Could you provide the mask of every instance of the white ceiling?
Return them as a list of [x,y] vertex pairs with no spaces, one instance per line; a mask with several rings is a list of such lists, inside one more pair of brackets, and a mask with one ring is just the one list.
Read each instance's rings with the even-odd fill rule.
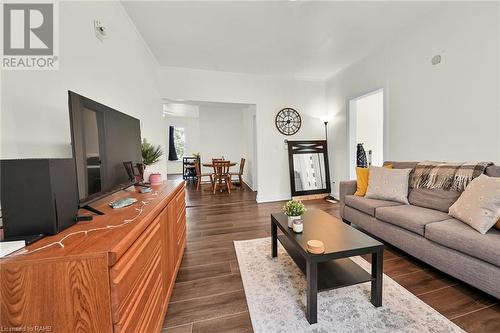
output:
[[177,2],[155,1],[122,1],[123,5],[151,50],[161,65],[234,72],[275,75],[291,77],[324,80],[343,68],[371,53],[379,46],[407,30],[425,23],[430,18],[446,9],[446,4],[435,2],[306,2],[292,1],[270,2]]

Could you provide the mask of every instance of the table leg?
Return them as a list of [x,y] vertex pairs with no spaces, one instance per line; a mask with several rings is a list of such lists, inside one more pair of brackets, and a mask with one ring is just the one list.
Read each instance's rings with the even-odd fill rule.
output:
[[378,307],[382,306],[382,298],[383,276],[383,249],[376,252],[372,253],[372,270],[371,274],[373,279],[371,285],[371,302],[374,306]]
[[307,319],[310,324],[317,323],[317,294],[318,290],[317,279],[317,263],[309,260],[307,262],[306,276],[307,274]]
[[271,218],[271,229],[272,247],[272,257],[277,257],[277,226]]

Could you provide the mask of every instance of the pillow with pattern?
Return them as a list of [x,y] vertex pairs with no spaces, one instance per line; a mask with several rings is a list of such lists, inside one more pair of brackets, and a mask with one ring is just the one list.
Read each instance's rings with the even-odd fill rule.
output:
[[496,177],[490,177],[483,174],[471,181],[459,198],[449,209],[449,214],[459,220],[467,224],[484,235],[489,229],[493,227],[500,217],[500,178]]
[[413,169],[390,169],[383,167],[377,167],[371,166],[369,172],[369,179],[368,186],[365,198],[385,200],[400,202],[405,204],[409,204],[408,199],[409,175]]

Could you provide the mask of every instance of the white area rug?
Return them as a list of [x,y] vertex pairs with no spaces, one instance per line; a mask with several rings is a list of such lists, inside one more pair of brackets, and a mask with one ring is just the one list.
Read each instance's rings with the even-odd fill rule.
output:
[[[271,258],[271,238],[263,238],[251,240],[234,242],[253,328],[256,333],[291,332],[400,332],[464,332],[464,331],[390,278],[384,274],[383,297],[383,307],[376,308],[370,302],[370,282],[352,286],[318,293],[318,323],[311,326],[305,318],[306,290],[306,282],[303,274],[279,243],[278,258]],[[353,257],[352,260],[370,273],[370,264],[361,257]]]

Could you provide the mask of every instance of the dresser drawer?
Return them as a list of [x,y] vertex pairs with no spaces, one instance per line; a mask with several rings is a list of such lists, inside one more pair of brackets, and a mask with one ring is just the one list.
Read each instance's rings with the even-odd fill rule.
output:
[[176,232],[176,239],[178,242],[180,238],[185,234],[186,230],[186,212],[185,208],[184,208],[179,216],[177,216],[175,228]]
[[182,258],[183,248],[185,247],[186,239],[186,228],[184,227],[183,231],[177,239],[176,246],[176,256],[178,257],[177,259],[178,261],[182,260]]
[[186,215],[185,214],[185,190],[183,189],[176,195],[173,201],[173,203],[175,207],[176,220],[181,217],[182,214]]
[[138,303],[144,303],[147,298],[151,297],[151,290],[158,277],[162,278],[161,261],[161,239],[159,217],[146,229],[136,241],[110,270],[110,279],[112,314],[113,323],[123,326],[125,321],[131,316],[138,316],[144,309],[143,305],[138,307]]
[[140,294],[131,305],[131,311],[127,311],[124,316],[118,323],[114,325],[114,329],[115,333],[151,332],[155,332],[159,330],[159,327],[163,320],[162,312],[164,307],[161,303],[163,299],[161,268],[159,264],[152,274],[150,274],[147,284],[141,290]]
[[[162,292],[155,292],[148,300],[148,302],[145,307],[144,316],[140,318],[138,328],[135,328],[135,332],[159,332],[163,323],[164,319],[164,315],[162,315],[167,303]],[[161,279],[158,279],[154,289],[161,290]]]

